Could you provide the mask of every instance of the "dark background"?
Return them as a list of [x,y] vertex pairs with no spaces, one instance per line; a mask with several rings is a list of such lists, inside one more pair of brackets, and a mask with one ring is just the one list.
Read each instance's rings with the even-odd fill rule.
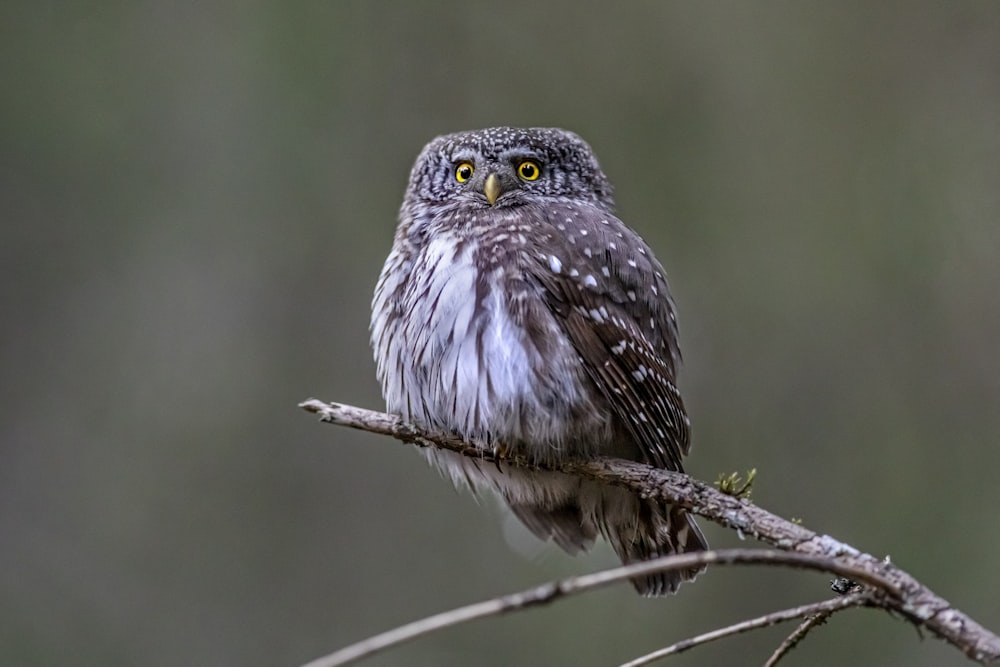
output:
[[[995,2],[693,3],[355,3],[10,2],[0,8],[0,308],[0,663],[7,665],[294,665],[367,635],[450,607],[616,563],[606,545],[576,561],[532,540],[495,505],[457,493],[412,451],[383,438],[317,424],[295,405],[308,396],[381,407],[367,336],[370,295],[390,242],[408,171],[421,146],[438,133],[502,124],[566,126],[590,141],[617,188],[620,215],[646,237],[668,268],[678,303],[686,363],[682,383],[695,427],[690,473],[711,481],[722,472],[758,467],[757,503],[901,565],[989,628],[1000,629],[1000,526],[998,522],[1000,447],[1000,5]],[[721,624],[827,596],[827,576],[786,571],[716,568],[669,600],[641,600],[626,586],[436,634],[369,661],[371,665],[610,665]],[[787,665],[962,665],[958,652],[881,613],[855,610],[835,618],[795,651]],[[670,664],[761,664],[791,625],[699,648]],[[715,546],[753,544],[710,524],[705,531]]]

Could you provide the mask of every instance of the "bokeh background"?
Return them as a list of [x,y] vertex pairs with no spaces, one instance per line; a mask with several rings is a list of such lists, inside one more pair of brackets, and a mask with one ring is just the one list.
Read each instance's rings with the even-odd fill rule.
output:
[[[367,340],[370,295],[391,239],[408,170],[422,145],[438,133],[501,124],[566,126],[589,139],[617,188],[620,215],[648,239],[668,268],[680,310],[686,364],[682,383],[695,427],[690,472],[711,481],[721,472],[758,468],[757,503],[899,564],[989,627],[1000,631],[1000,8],[997,2],[836,3],[323,2],[301,3],[9,2],[0,7],[0,323],[0,665],[295,665],[389,627],[458,605],[616,563],[606,546],[579,560],[534,542],[495,505],[456,492],[411,450],[386,439],[318,424],[295,405],[308,396],[381,407]],[[827,576],[758,569],[715,569],[669,600],[640,600],[627,586],[436,634],[372,659],[371,665],[610,665],[721,624],[827,596]],[[788,665],[963,665],[958,652],[881,613],[857,611],[836,617],[788,658]],[[761,664],[791,628],[787,626],[721,642],[680,657],[671,665]],[[745,544],[711,524],[705,531],[717,547]]]

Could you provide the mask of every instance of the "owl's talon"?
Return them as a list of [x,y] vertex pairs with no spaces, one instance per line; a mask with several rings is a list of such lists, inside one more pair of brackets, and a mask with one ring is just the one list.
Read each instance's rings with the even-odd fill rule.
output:
[[497,470],[502,473],[501,462],[507,458],[509,454],[508,448],[504,445],[495,445],[492,449],[494,463]]

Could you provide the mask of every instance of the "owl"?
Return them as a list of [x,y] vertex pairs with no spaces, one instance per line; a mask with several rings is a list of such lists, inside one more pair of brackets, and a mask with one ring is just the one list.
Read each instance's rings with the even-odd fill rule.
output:
[[[452,433],[485,450],[498,450],[542,464],[601,456],[625,458],[672,471],[683,471],[681,457],[689,451],[689,422],[676,381],[680,357],[675,309],[664,270],[644,241],[615,216],[612,188],[586,141],[562,129],[500,127],[438,136],[423,149],[412,168],[392,248],[377,283],[372,306],[371,341],[387,409],[404,420],[429,429]],[[602,535],[625,563],[708,548],[699,528],[684,510],[564,473],[489,464],[448,451],[430,450],[426,456],[460,485],[495,491],[530,531],[573,555],[586,550]],[[664,595],[699,572],[693,570],[638,577],[632,583],[644,595]]]

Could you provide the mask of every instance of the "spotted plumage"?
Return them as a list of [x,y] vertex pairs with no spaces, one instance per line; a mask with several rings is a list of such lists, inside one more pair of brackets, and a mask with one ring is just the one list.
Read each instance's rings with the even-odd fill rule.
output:
[[[379,278],[373,303],[372,338],[378,373],[389,410],[416,424],[454,432],[483,448],[501,447],[536,461],[557,461],[572,457],[617,456],[680,472],[689,446],[689,424],[675,380],[680,361],[675,311],[664,272],[646,243],[614,215],[611,187],[588,145],[573,133],[555,129],[497,128],[442,136],[426,146],[413,167],[392,251]],[[492,467],[448,452],[430,451],[430,460],[462,484],[496,491],[531,531],[572,553],[587,549],[602,533],[625,562],[707,548],[698,528],[684,511],[637,498],[632,493],[557,473]],[[681,579],[694,577],[693,572],[649,576],[634,583],[641,592],[654,595],[673,591]]]

